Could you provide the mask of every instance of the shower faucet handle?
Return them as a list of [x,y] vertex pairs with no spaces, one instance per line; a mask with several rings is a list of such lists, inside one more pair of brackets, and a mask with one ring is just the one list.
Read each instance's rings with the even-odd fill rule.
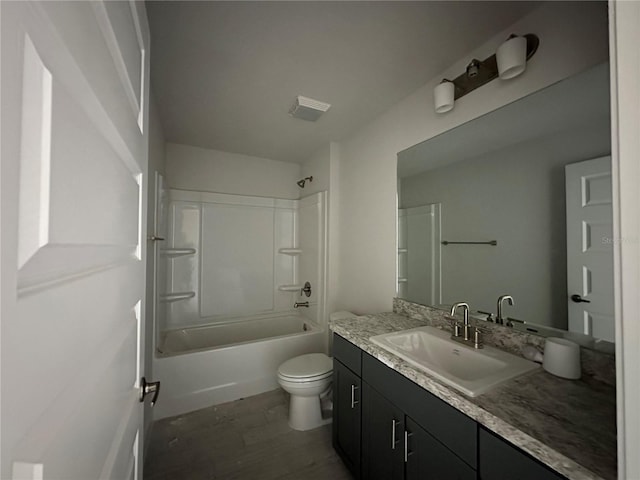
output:
[[295,302],[294,304],[294,308],[304,307],[308,308],[310,306],[308,301],[304,302]]
[[301,290],[300,295],[304,294],[307,296],[305,297],[310,297],[312,292],[310,282],[306,281],[308,282],[305,282],[304,286]]

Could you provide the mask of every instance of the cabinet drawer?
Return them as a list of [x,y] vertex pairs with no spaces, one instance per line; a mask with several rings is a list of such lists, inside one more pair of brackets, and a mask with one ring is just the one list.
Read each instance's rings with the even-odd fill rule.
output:
[[484,429],[480,427],[479,436],[479,466],[480,478],[484,480],[566,480],[565,478],[532,458],[514,446]]
[[334,333],[333,338],[333,357],[339,361],[353,372],[360,376],[361,374],[361,360],[362,350],[358,347],[343,338],[337,334]]
[[368,383],[402,410],[430,434],[437,439],[470,466],[477,469],[477,425],[475,421],[455,409],[368,354],[363,352],[362,357],[362,379]]

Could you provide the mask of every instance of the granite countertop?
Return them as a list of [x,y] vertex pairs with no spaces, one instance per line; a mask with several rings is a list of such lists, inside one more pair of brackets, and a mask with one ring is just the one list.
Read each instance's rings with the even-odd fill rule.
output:
[[616,430],[616,407],[615,388],[584,376],[582,380],[575,381],[558,378],[540,369],[509,381],[475,398],[471,398],[444,384],[398,357],[370,342],[369,338],[376,335],[423,326],[426,322],[394,313],[384,313],[332,321],[329,327],[336,333],[497,434],[570,479],[617,479]]

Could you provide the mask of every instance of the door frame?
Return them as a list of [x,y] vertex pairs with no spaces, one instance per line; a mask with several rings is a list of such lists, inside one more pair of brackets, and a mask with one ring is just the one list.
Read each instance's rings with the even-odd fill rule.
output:
[[611,82],[612,158],[614,257],[614,296],[616,335],[616,346],[618,461],[618,478],[640,478],[640,458],[637,454],[637,449],[640,444],[640,412],[637,407],[640,403],[640,311],[637,305],[637,296],[640,289],[640,218],[637,212],[638,195],[637,190],[640,179],[640,137],[636,129],[640,122],[640,89],[637,82],[640,77],[640,54],[637,49],[640,39],[640,1],[609,0],[609,29]]

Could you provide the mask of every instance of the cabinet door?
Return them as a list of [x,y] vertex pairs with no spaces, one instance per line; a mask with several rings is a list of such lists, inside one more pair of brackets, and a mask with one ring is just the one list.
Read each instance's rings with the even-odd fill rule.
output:
[[482,428],[479,431],[479,465],[480,477],[485,480],[561,480],[565,478],[527,455],[501,438]]
[[406,417],[405,445],[406,451],[405,455],[406,465],[406,480],[476,480],[477,472],[464,462],[423,429],[410,418]]
[[473,420],[384,364],[369,354],[364,353],[362,357],[362,377],[364,382],[370,385],[384,396],[389,399],[441,443],[475,469],[477,468],[477,423]]
[[356,478],[360,478],[361,430],[361,400],[362,396],[361,385],[361,379],[340,362],[334,359],[333,382],[333,402],[334,406],[333,415],[333,447]]
[[367,480],[402,480],[404,476],[404,413],[366,383],[363,382],[362,469],[363,478]]

